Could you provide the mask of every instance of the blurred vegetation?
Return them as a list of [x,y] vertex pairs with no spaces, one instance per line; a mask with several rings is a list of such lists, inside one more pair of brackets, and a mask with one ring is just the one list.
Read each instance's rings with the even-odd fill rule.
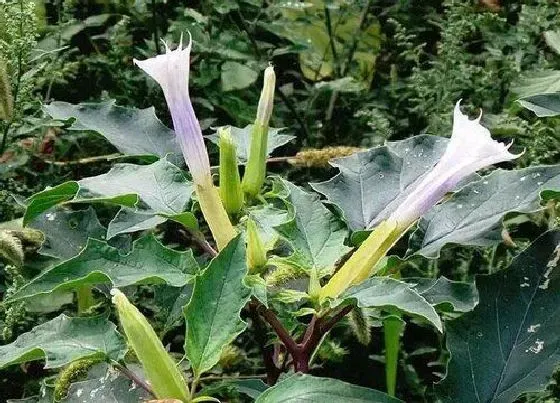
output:
[[[475,116],[483,109],[484,121],[498,139],[515,142],[514,149],[527,151],[516,163],[522,166],[560,162],[560,118],[540,119],[514,102],[535,76],[549,75],[560,70],[560,55],[543,33],[560,30],[560,4],[554,0],[438,0],[334,0],[282,1],[254,0],[146,1],[6,0],[0,3],[0,72],[10,89],[1,93],[2,108],[10,102],[10,115],[0,122],[0,223],[18,218],[22,210],[17,200],[53,184],[105,172],[110,164],[105,160],[86,158],[111,154],[116,150],[92,133],[66,130],[44,113],[41,106],[55,99],[74,103],[115,99],[119,105],[143,108],[153,105],[162,121],[171,124],[160,88],[133,65],[133,58],[143,59],[164,50],[163,41],[174,45],[189,32],[193,42],[190,92],[203,129],[229,124],[242,127],[254,119],[264,68],[272,62],[277,74],[277,96],[271,126],[285,128],[297,138],[273,157],[294,156],[300,150],[339,146],[370,147],[424,132],[444,136],[450,136],[452,108],[458,100]],[[443,357],[434,334],[414,325],[407,327],[399,388],[408,401],[422,401],[429,383],[441,377]],[[374,373],[372,359],[379,355],[379,332],[373,334],[369,357],[349,331],[335,330],[336,335],[347,342],[325,344],[318,353],[332,358],[333,366],[323,368],[324,373],[382,389],[381,381],[356,374]],[[409,275],[444,275],[459,280],[502,268],[514,252],[503,245],[493,250],[459,250],[435,263],[412,262]],[[326,178],[331,174],[314,154],[300,154],[300,162],[282,166],[297,181]],[[27,317],[19,306],[0,313],[7,341],[39,319]],[[546,211],[533,219],[512,217],[509,228],[532,238],[550,217]],[[0,294],[16,286],[20,275],[13,267],[1,276]],[[553,381],[547,393],[529,397],[527,401],[553,401],[559,392]],[[354,374],[336,372],[352,363]],[[278,165],[291,161],[279,158]],[[314,157],[321,165],[313,166]]]

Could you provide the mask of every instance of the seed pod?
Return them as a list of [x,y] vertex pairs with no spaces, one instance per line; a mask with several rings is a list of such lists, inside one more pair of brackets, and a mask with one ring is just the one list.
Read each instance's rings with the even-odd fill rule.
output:
[[190,402],[190,396],[188,387],[175,362],[167,352],[151,325],[135,306],[131,304],[125,295],[116,288],[110,292],[113,296],[112,300],[116,307],[120,321],[129,342],[143,367],[146,377],[153,389],[155,396],[159,399],[178,399],[184,402]]

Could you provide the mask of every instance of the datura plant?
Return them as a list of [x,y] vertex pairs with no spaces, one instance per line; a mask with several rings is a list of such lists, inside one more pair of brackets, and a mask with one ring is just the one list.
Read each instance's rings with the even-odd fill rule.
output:
[[[293,138],[268,123],[274,120],[275,67],[266,67],[255,122],[244,128],[220,127],[205,140],[189,94],[191,42],[149,59],[134,61],[163,91],[174,127],[171,131],[156,118],[154,110],[119,107],[113,101],[77,105],[53,101],[44,111],[71,129],[99,132],[130,162],[117,162],[107,173],[53,186],[26,199],[23,226],[44,233],[40,253],[48,263],[36,277],[24,277],[21,285],[7,292],[2,306],[63,313],[0,346],[0,369],[40,359],[52,380],[44,383],[38,401],[139,401],[158,398],[184,402],[221,401],[290,402],[332,400],[338,402],[396,402],[407,381],[401,338],[411,324],[433,333],[441,344],[440,372],[434,374],[435,386],[424,391],[426,401],[471,402],[511,402],[523,394],[543,389],[560,359],[560,274],[560,235],[556,218],[560,181],[560,164],[513,169],[513,161],[525,152],[492,137],[479,118],[472,119],[463,113],[459,102],[454,106],[452,134],[414,136],[367,150],[354,150],[330,161],[339,173],[325,182],[295,185],[279,175],[266,176],[268,155]],[[326,376],[335,365],[337,374],[353,373],[352,363],[344,361],[345,344],[352,338],[384,354],[385,374],[376,374],[381,365],[371,360],[371,379],[386,379],[373,389]],[[452,281],[438,274],[441,250],[448,257],[468,249],[492,253],[490,274],[478,276],[475,283]],[[22,227],[0,231],[4,259],[15,244],[21,251],[17,266],[36,270],[21,243]],[[534,229],[531,239],[516,238],[515,226],[530,222]],[[212,168],[207,147],[219,147],[219,169]]]

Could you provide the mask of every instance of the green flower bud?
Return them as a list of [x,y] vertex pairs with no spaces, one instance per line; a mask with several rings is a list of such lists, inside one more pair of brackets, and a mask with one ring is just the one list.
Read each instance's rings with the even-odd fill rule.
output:
[[227,128],[220,128],[218,132],[219,136],[220,161],[219,172],[219,176],[220,184],[219,189],[222,202],[227,213],[231,215],[237,215],[243,207],[243,196],[237,162],[236,146],[231,135],[231,131],[228,126]]
[[159,399],[178,399],[186,403],[191,401],[188,387],[181,373],[178,369],[174,361],[165,349],[151,325],[135,306],[131,304],[125,295],[116,288],[110,292],[113,296],[112,300],[116,307],[120,321],[129,342],[142,366],[155,395]]
[[276,79],[273,66],[269,66],[269,67],[265,69],[264,78],[264,84],[259,101],[256,119],[255,124],[259,124],[263,126],[268,127],[269,121],[272,113],[273,107],[274,96],[275,88],[275,79]]
[[266,250],[260,237],[255,223],[252,219],[248,219],[247,224],[247,233],[246,237],[247,243],[247,265],[250,273],[252,274],[257,273],[266,266],[267,262]]
[[266,164],[268,140],[268,126],[273,107],[275,82],[275,75],[273,67],[269,66],[265,71],[264,84],[258,107],[257,114],[251,135],[251,141],[246,169],[243,179],[243,191],[251,197],[255,197],[260,191],[265,179],[266,173]]

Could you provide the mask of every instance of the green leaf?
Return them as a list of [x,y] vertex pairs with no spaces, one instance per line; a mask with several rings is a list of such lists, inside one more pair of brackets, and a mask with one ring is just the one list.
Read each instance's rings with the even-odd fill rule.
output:
[[232,61],[227,61],[221,65],[221,82],[223,91],[229,91],[243,89],[248,87],[256,81],[259,75],[259,73],[243,64]]
[[46,294],[56,291],[74,290],[78,287],[86,285],[91,286],[102,284],[108,284],[114,287],[120,287],[136,284],[159,284],[164,283],[176,287],[183,287],[198,271],[198,266],[192,255],[192,251],[178,252],[163,246],[152,235],[148,235],[135,241],[131,252],[125,255],[121,255],[118,249],[110,246],[105,242],[93,239],[89,240],[84,250],[77,256],[48,269],[25,285],[9,297],[9,301],[24,299],[40,294]]
[[86,244],[89,237],[101,240],[105,238],[106,230],[99,221],[94,210],[91,207],[86,210],[78,211],[56,210],[52,210],[42,214],[34,219],[28,226],[41,231],[44,235],[45,239],[39,253],[56,258],[67,259],[79,254]]
[[115,105],[115,99],[98,103],[83,103],[76,105],[64,102],[54,102],[44,107],[47,113],[56,120],[72,120],[70,130],[93,131],[102,135],[122,153],[129,155],[153,155],[163,158],[169,153],[177,156],[175,162],[180,163],[181,152],[173,131],[165,126],[155,115],[155,111],[153,107],[142,109],[123,107]]
[[554,93],[540,94],[520,99],[518,101],[522,106],[532,111],[539,117],[548,117],[560,115],[560,92],[556,92]]
[[309,402],[309,403],[326,401],[350,403],[394,403],[401,402],[399,399],[393,398],[382,392],[354,385],[335,379],[315,377],[310,375],[298,375],[296,374],[280,382],[265,391],[256,399],[255,403],[296,403]]
[[466,312],[471,311],[478,303],[478,293],[474,284],[449,280],[442,276],[437,279],[421,278],[408,278],[404,279],[413,289],[435,307],[443,311]]
[[244,239],[237,235],[211,262],[203,274],[196,278],[191,301],[184,311],[187,324],[185,347],[186,354],[197,377],[212,368],[219,360],[223,347],[234,340],[246,327],[246,323],[239,318],[239,313],[249,299],[249,290],[244,284],[244,278],[247,272]]
[[413,235],[411,241],[412,250],[420,249],[416,253],[429,257],[437,257],[441,248],[448,243],[476,246],[488,246],[501,242],[501,221],[508,212],[516,212],[529,213],[541,210],[540,193],[547,189],[560,189],[560,165],[553,166],[538,166],[512,171],[497,170],[477,181],[467,185],[453,196],[450,200],[436,206],[419,221],[418,228]]
[[267,249],[272,249],[278,240],[279,234],[275,228],[289,221],[289,216],[287,211],[276,208],[268,204],[252,208],[247,210],[247,216],[255,222],[259,235],[261,238]]
[[238,380],[227,381],[223,383],[226,385],[230,385],[237,389],[241,393],[245,394],[253,399],[257,399],[261,394],[269,388],[269,386],[259,379],[236,379]]
[[[366,22],[361,20],[363,4],[359,2],[336,2],[318,0],[311,2],[302,3],[294,2],[276,2],[271,4],[269,8],[274,14],[272,21],[262,24],[262,28],[271,31],[276,35],[289,40],[294,44],[294,52],[298,53],[301,69],[305,78],[312,81],[316,81],[335,76],[336,71],[341,69],[341,65],[347,64],[347,74],[369,86],[373,77],[375,70],[376,57],[380,49],[381,39],[380,26],[375,18],[368,18]],[[349,48],[353,50],[351,60],[346,60]],[[326,15],[330,10],[330,33],[329,25]],[[334,46],[336,55],[331,51]],[[304,8],[299,4],[305,4]]]
[[[251,124],[241,128],[231,126],[231,134],[235,144],[239,162],[243,164],[247,162],[250,148],[251,136],[252,129],[254,125]],[[269,155],[276,149],[287,143],[295,138],[295,136],[282,134],[283,128],[270,128],[269,126],[268,132],[267,155]],[[219,146],[219,137],[217,132],[207,137],[207,138],[215,144]]]
[[52,207],[64,202],[72,200],[75,196],[79,189],[79,184],[76,182],[67,182],[54,187],[48,187],[44,190],[31,196],[26,202],[27,206],[23,221],[23,225],[25,225],[38,216]]
[[111,369],[105,364],[99,364],[90,369],[86,380],[72,383],[68,391],[67,397],[62,401],[66,403],[96,403],[100,402],[107,403],[136,403],[147,400],[151,397],[141,388],[133,383],[134,382]]
[[315,86],[318,89],[324,89],[332,91],[336,91],[344,93],[353,93],[362,91],[367,89],[366,85],[362,82],[357,81],[351,77],[342,78],[330,81],[324,81],[316,83]]
[[548,46],[553,50],[559,55],[560,55],[560,31],[545,31],[543,35]]
[[445,150],[448,140],[444,138],[426,135],[422,135],[391,143],[349,156],[333,160],[332,165],[340,169],[340,173],[328,181],[312,184],[313,189],[326,196],[329,202],[337,206],[342,213],[351,230],[355,231],[371,228],[389,216],[403,200],[421,177],[437,163]]
[[554,70],[547,70],[539,72],[531,72],[530,76],[527,77],[520,81],[518,85],[512,88],[512,91],[521,99],[545,93],[551,93],[560,92],[560,71]]
[[442,333],[442,323],[440,318],[432,305],[410,285],[398,280],[387,277],[372,277],[349,289],[341,298],[345,300],[355,300],[360,308],[378,308],[383,309],[391,313],[395,310],[401,312],[421,318],[433,324]]
[[103,202],[120,205],[129,208],[123,208],[109,225],[108,232],[108,239],[118,234],[152,228],[165,221],[167,216],[180,217],[191,197],[193,190],[192,183],[188,181],[180,169],[164,158],[150,165],[117,164],[107,173],[92,177],[85,178],[77,182],[67,182],[56,187],[36,194],[28,199],[28,206],[24,216],[25,225],[51,206],[62,202],[70,203]]
[[451,354],[446,377],[435,389],[443,401],[458,403],[484,402],[503,403],[513,402],[521,393],[544,389],[554,369],[560,361],[560,278],[558,274],[560,231],[545,233],[527,249],[514,259],[510,267],[491,275],[478,277],[476,282],[480,295],[480,302],[474,310],[447,324],[447,346]]
[[316,194],[307,192],[287,181],[283,181],[284,185],[289,191],[288,200],[291,220],[275,228],[292,245],[294,253],[286,260],[306,269],[313,268],[320,270],[322,275],[330,273],[339,259],[349,252],[350,248],[343,244],[349,233],[343,223],[325,207]]
[[0,368],[15,364],[38,360],[45,359],[45,368],[58,368],[79,358],[100,356],[115,360],[122,358],[126,349],[126,345],[121,336],[116,330],[116,326],[107,320],[105,315],[90,317],[69,317],[63,314],[53,319],[35,327],[29,332],[22,334],[12,343],[0,346]]
[[173,287],[166,285],[155,286],[155,303],[159,309],[158,313],[158,317],[162,319],[163,325],[162,333],[164,334],[184,322],[183,308],[190,302],[194,285],[188,284],[181,288]]

